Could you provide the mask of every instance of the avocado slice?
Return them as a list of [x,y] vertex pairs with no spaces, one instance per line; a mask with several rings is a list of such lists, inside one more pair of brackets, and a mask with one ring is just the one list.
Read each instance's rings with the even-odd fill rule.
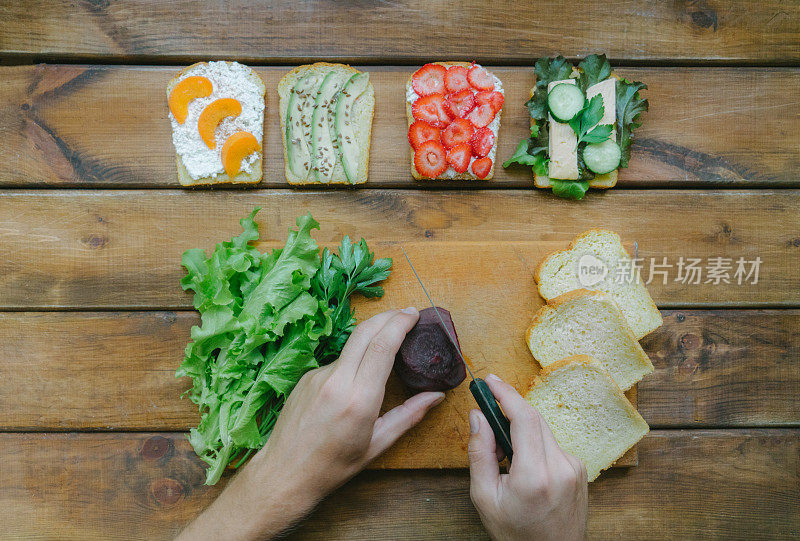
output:
[[348,78],[348,73],[339,69],[334,69],[327,74],[322,83],[317,94],[312,118],[311,145],[311,157],[317,180],[322,183],[331,183],[337,159],[335,146],[336,142],[333,136],[333,111],[335,104],[335,98]]
[[338,143],[338,152],[346,177],[350,183],[355,183],[358,176],[358,169],[362,147],[356,142],[356,120],[353,110],[356,100],[362,95],[369,85],[369,75],[365,73],[357,73],[349,79],[336,99],[335,126]]
[[285,135],[289,168],[296,175],[302,179],[306,179],[311,168],[310,149],[309,145],[311,137],[311,122],[315,100],[322,76],[312,71],[297,81],[290,94],[285,125]]

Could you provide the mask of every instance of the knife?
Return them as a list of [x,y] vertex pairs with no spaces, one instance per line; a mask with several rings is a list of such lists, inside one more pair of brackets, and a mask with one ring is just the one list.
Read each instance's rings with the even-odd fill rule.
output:
[[496,441],[501,446],[510,464],[513,454],[510,433],[510,422],[503,413],[488,385],[483,379],[474,377],[455,339],[451,334],[440,313],[403,247],[401,246],[404,255],[408,262],[410,267],[434,310],[447,336],[464,364],[471,379],[469,389],[490,425],[494,434]]

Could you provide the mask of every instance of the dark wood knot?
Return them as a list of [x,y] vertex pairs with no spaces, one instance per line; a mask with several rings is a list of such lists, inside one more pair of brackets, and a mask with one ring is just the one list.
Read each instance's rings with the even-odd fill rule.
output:
[[151,493],[155,501],[162,506],[172,506],[182,499],[184,492],[183,486],[176,480],[169,478],[162,478],[152,482],[150,486]]
[[685,350],[689,350],[698,348],[700,344],[700,338],[694,334],[688,333],[683,335],[680,339],[680,345],[681,349]]
[[168,451],[171,445],[170,440],[162,436],[154,436],[147,439],[143,444],[141,452],[142,457],[147,460],[154,460],[162,458]]
[[89,235],[82,239],[83,243],[88,246],[92,249],[102,249],[106,244],[108,240],[106,236],[100,235]]

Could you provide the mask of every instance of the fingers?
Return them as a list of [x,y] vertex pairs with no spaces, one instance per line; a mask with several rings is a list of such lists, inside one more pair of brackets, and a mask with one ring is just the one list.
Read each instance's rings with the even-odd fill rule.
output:
[[514,453],[514,460],[511,467],[524,468],[528,473],[541,472],[546,466],[546,447],[542,433],[542,418],[533,408],[513,387],[491,373],[486,379],[487,384],[509,419],[511,424],[511,436]]
[[370,341],[358,367],[355,377],[356,388],[364,390],[368,398],[377,400],[377,405],[379,408],[385,389],[385,385],[394,363],[395,357],[407,333],[411,330],[418,320],[419,314],[415,308],[408,308],[395,313],[385,324]]
[[496,451],[496,445],[494,435],[488,422],[480,410],[475,409],[470,412],[469,420],[470,424],[470,437],[468,451],[470,466],[471,493],[476,505],[480,506],[480,502],[484,501],[493,494],[496,494],[500,474]]
[[393,316],[399,313],[399,310],[390,310],[374,316],[356,326],[353,332],[347,341],[336,363],[339,370],[348,371],[354,377],[360,363],[371,341]]
[[395,443],[400,436],[419,423],[430,410],[442,402],[445,396],[443,392],[423,392],[413,396],[400,405],[392,409],[376,420],[367,455],[369,462],[384,452]]

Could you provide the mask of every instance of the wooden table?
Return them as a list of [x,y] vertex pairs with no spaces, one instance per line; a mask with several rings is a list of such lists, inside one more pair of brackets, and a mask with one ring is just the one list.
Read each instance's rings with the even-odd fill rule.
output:
[[[466,1],[344,2],[282,0],[267,6],[259,2],[132,1],[0,0],[0,333],[0,529],[3,538],[169,538],[213,499],[220,489],[203,487],[203,470],[183,434],[197,420],[191,404],[177,399],[185,384],[172,378],[196,315],[179,287],[179,254],[188,247],[207,247],[237,231],[237,220],[258,203],[267,240],[280,241],[299,208],[308,209],[325,225],[319,241],[335,241],[345,232],[381,241],[519,241],[563,244],[583,229],[604,225],[639,243],[640,257],[762,259],[758,284],[685,284],[655,280],[649,289],[664,315],[665,325],[642,342],[657,370],[639,385],[639,408],[653,430],[639,445],[639,466],[605,472],[590,488],[591,538],[794,537],[800,535],[800,125],[800,3],[778,0],[571,2]],[[414,67],[430,60],[477,60],[493,68],[505,83],[507,99],[498,157],[506,159],[526,130],[525,99],[536,57],[561,53],[575,59],[593,52],[607,52],[620,75],[648,82],[651,108],[637,137],[633,160],[615,189],[574,204],[532,189],[530,173],[522,168],[499,169],[491,182],[432,185],[414,183],[409,174],[400,86]],[[165,83],[181,65],[219,57],[256,64],[268,87],[265,181],[255,190],[184,191],[178,188],[163,99]],[[291,191],[283,184],[275,82],[292,66],[317,58],[368,66],[375,82],[377,103],[369,184],[357,190]],[[297,538],[351,539],[482,538],[486,535],[469,500],[466,470],[365,472],[324,502],[296,533]]]

